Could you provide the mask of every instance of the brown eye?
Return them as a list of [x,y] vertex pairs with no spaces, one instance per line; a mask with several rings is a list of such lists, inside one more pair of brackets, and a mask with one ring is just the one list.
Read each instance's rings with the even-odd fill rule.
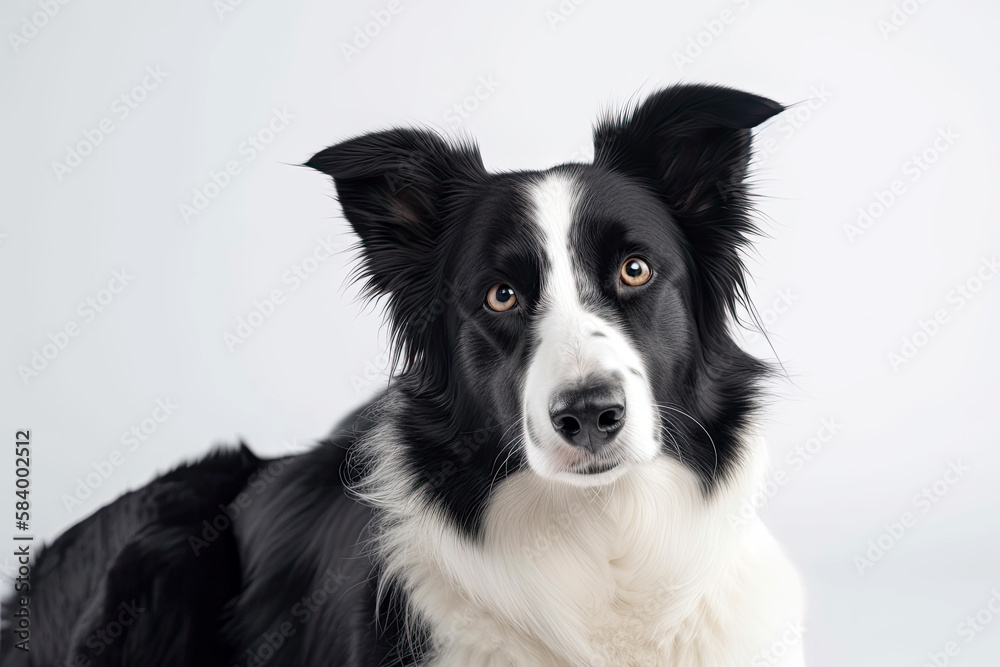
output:
[[620,279],[625,285],[634,287],[643,285],[649,281],[652,274],[649,266],[646,261],[638,257],[631,257],[623,263],[620,272]]
[[517,301],[513,288],[506,284],[497,284],[492,287],[487,294],[486,303],[489,308],[498,312],[503,312],[509,310],[514,307]]

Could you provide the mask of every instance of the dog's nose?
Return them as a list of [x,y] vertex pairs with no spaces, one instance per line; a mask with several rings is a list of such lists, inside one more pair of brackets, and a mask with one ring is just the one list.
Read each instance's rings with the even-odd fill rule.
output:
[[625,424],[625,393],[620,383],[605,381],[586,382],[580,387],[569,388],[557,392],[550,401],[549,412],[553,427],[569,443],[595,452],[613,439]]

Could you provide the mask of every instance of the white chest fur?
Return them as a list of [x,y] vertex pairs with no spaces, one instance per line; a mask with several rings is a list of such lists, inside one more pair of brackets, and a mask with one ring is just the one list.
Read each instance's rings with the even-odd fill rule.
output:
[[[401,579],[415,609],[431,629],[434,652],[427,667],[587,666],[666,665],[685,667],[801,666],[801,590],[794,570],[759,519],[737,529],[730,520],[761,474],[759,451],[753,466],[706,500],[693,473],[665,457],[634,469],[606,487],[580,488],[542,479],[528,470],[508,478],[495,489],[484,522],[484,538],[477,543],[460,536],[444,518],[416,494],[401,494],[406,484],[398,477],[371,496],[389,515],[378,545],[388,570]],[[380,473],[387,475],[390,462],[383,460]]]

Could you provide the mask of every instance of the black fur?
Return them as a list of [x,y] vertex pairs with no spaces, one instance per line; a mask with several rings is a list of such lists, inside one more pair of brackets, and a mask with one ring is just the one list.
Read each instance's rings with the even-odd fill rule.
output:
[[[384,298],[400,364],[390,389],[305,455],[263,462],[246,450],[221,452],[167,474],[141,490],[126,495],[66,532],[37,558],[32,579],[32,661],[12,646],[11,605],[4,604],[2,665],[359,665],[414,664],[425,635],[404,637],[405,593],[392,587],[379,607],[374,594],[379,567],[366,547],[374,511],[349,494],[366,462],[351,455],[358,438],[382,420],[393,420],[407,436],[403,458],[424,489],[466,535],[475,540],[493,481],[527,464],[516,445],[524,371],[536,343],[531,323],[544,280],[546,259],[535,238],[525,196],[540,172],[489,174],[474,145],[451,145],[426,130],[390,130],[350,140],[320,152],[306,164],[333,177],[344,214],[360,238],[360,275],[370,296]],[[708,493],[739,461],[737,432],[748,422],[766,366],[742,352],[728,334],[728,318],[746,293],[740,251],[753,232],[745,179],[750,153],[750,129],[782,109],[772,101],[725,88],[683,85],[656,93],[631,112],[602,121],[594,131],[595,163],[557,167],[583,184],[583,206],[573,228],[574,261],[587,270],[587,304],[624,328],[642,346],[657,402],[664,405],[663,452],[693,467]],[[636,251],[657,261],[658,275],[649,284],[625,297],[601,278]],[[482,305],[485,292],[499,279],[516,286],[520,308],[513,316],[500,316]],[[91,638],[121,615],[121,603],[142,609],[121,636],[106,645]]]
[[223,664],[230,652],[221,638],[223,608],[240,591],[239,556],[231,531],[222,531],[216,543],[199,558],[188,544],[188,537],[202,533],[201,521],[209,520],[244,487],[261,463],[246,448],[214,453],[198,463],[179,467],[141,489],[126,494],[67,531],[34,561],[30,583],[30,653],[13,648],[18,639],[13,633],[10,598],[3,605],[2,657],[4,666],[27,665],[47,666]]

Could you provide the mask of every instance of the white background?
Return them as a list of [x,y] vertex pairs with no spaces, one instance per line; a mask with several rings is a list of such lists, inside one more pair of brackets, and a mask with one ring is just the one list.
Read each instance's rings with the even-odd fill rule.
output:
[[[909,3],[910,16],[889,2],[584,2],[537,2],[471,3],[399,0],[402,9],[350,60],[342,50],[387,2],[246,2],[226,13],[209,3],[70,2],[36,32],[24,24],[41,10],[33,0],[6,1],[2,18],[2,219],[0,223],[0,433],[5,441],[0,482],[12,489],[14,431],[32,429],[32,533],[49,539],[115,496],[218,444],[245,440],[263,455],[304,447],[385,383],[379,310],[362,307],[348,282],[349,254],[323,262],[297,290],[281,277],[328,236],[345,248],[351,241],[326,177],[296,165],[332,142],[391,125],[422,124],[477,137],[489,169],[537,169],[588,156],[590,125],[600,112],[665,84],[699,81],[737,86],[797,106],[761,129],[755,180],[766,237],[750,259],[754,296],[790,378],[778,383],[766,425],[775,470],[787,473],[769,501],[765,516],[807,578],[810,608],[805,639],[810,665],[921,665],[953,640],[960,651],[948,664],[994,666],[1000,653],[1000,618],[970,636],[958,626],[1000,590],[1000,457],[996,424],[1000,279],[975,282],[983,261],[1000,254],[996,207],[1000,49],[995,45],[1000,7],[986,1]],[[232,352],[223,339],[275,288],[285,301]],[[180,211],[232,159],[241,171],[187,224]],[[38,375],[24,380],[18,370],[71,322],[81,329]],[[179,407],[132,453],[120,435],[152,415],[158,398]],[[77,309],[122,269],[135,278],[90,322]],[[71,172],[57,175],[55,166],[106,118],[114,128]],[[862,568],[856,560],[906,511],[916,519],[879,559]],[[294,116],[251,161],[239,145],[268,126],[275,110]],[[897,180],[899,195],[860,236],[844,231]],[[913,497],[944,476],[952,461],[969,469],[928,508]],[[800,467],[785,456],[819,434],[823,419],[836,421],[837,431]],[[947,318],[902,365],[889,362],[939,309]],[[13,490],[0,496],[0,540],[13,533]],[[149,67],[167,73],[160,84],[132,93]],[[934,163],[914,177],[912,157],[926,152]],[[121,95],[145,98],[123,119]],[[746,345],[773,359],[763,338],[750,336]],[[980,289],[959,308],[956,285]],[[448,121],[456,103],[470,110],[460,124]],[[67,499],[91,493],[68,509]],[[119,465],[104,464],[119,449]]]

